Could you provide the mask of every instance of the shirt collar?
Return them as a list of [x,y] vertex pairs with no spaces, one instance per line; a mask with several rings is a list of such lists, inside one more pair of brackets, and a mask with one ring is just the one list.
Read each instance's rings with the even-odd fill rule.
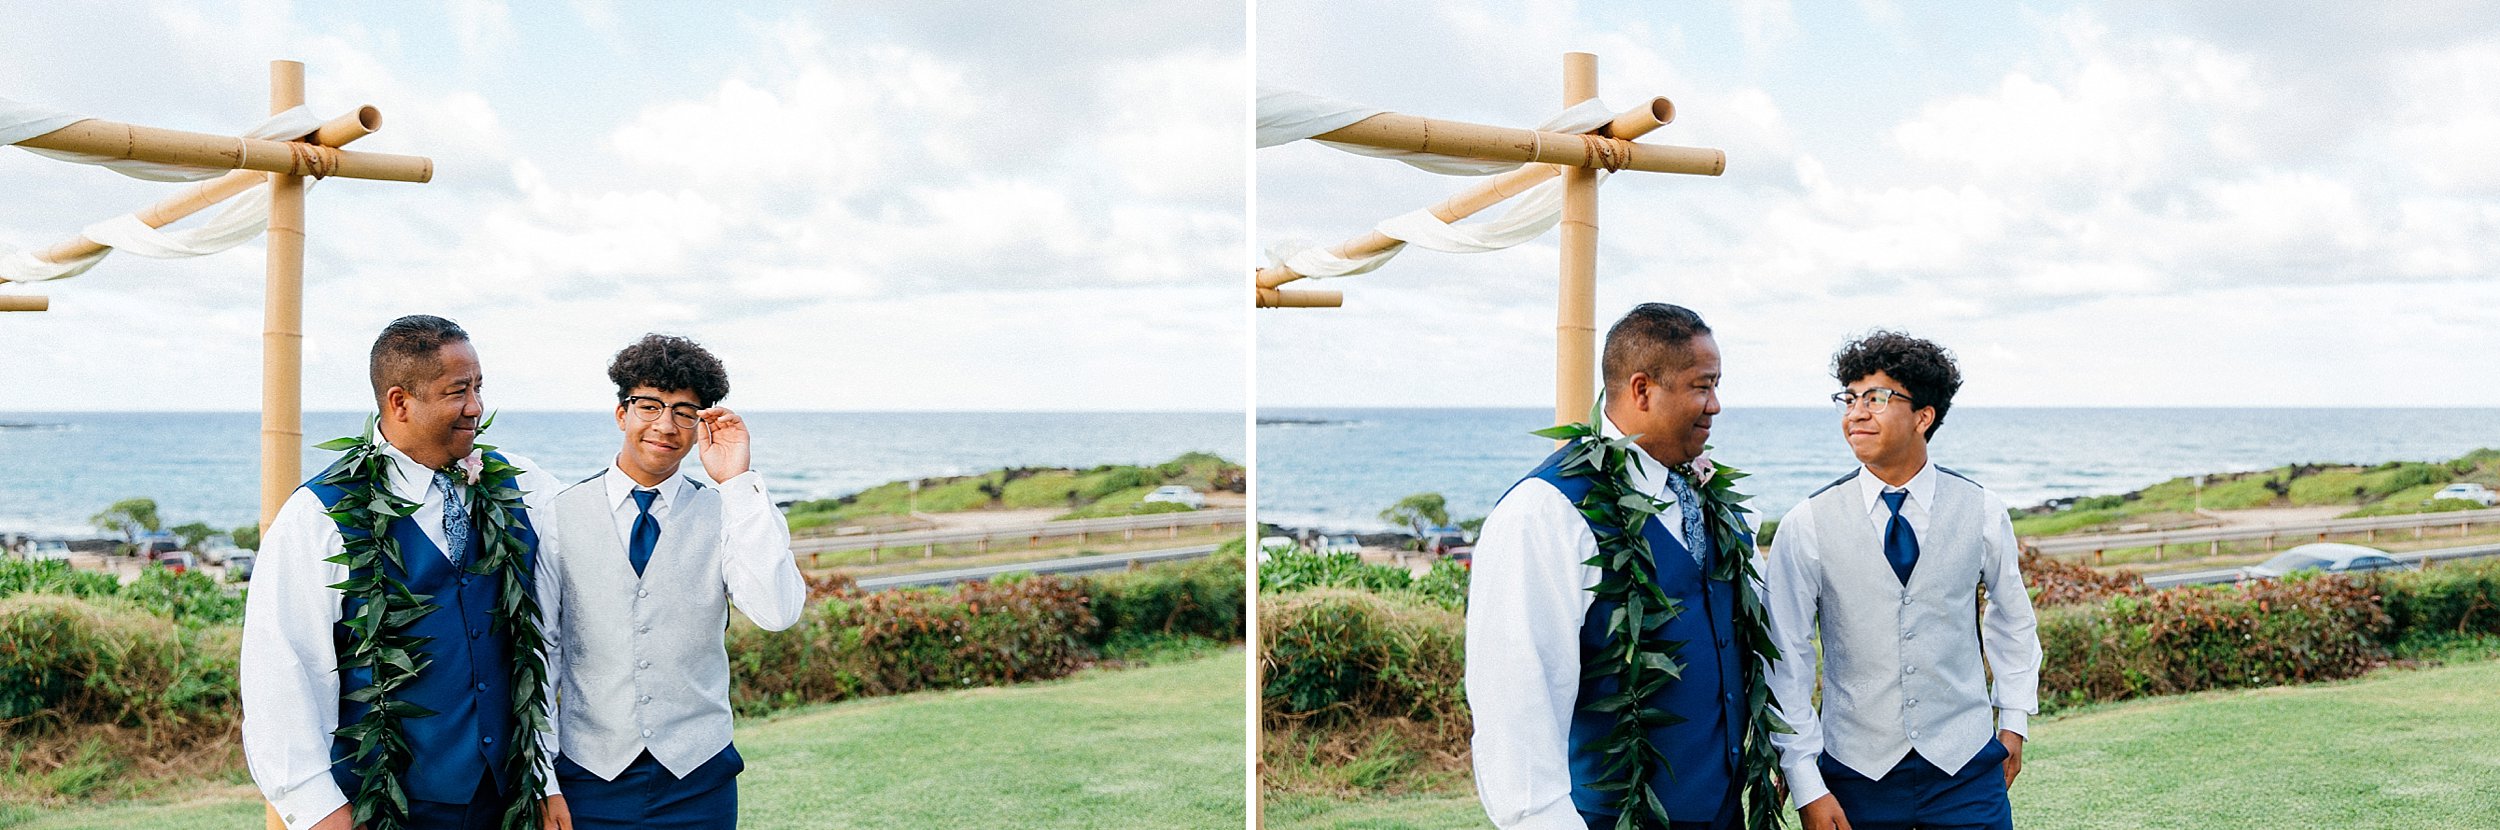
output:
[[[1637,490],[1661,501],[1671,503],[1675,502],[1675,495],[1667,486],[1668,467],[1650,455],[1647,450],[1634,443],[1633,447],[1641,463],[1634,465],[1633,484]],[[1608,438],[1622,438],[1626,433],[1613,424],[1610,416],[1601,417],[1601,436]]]
[[[603,476],[603,481],[612,509],[620,507],[631,502],[631,492],[643,487],[612,461]],[[654,487],[660,494],[654,506],[678,503],[688,481],[682,471],[672,475]]]
[[385,456],[391,460],[389,489],[394,494],[414,502],[423,503],[432,490],[435,471],[412,459],[385,438],[379,442]]
[[[1923,505],[1931,505],[1936,482],[1936,469],[1931,459],[1901,488],[1909,493],[1907,501]],[[1861,496],[1869,512],[1887,512],[1880,495],[1893,487],[1885,483],[1870,470],[1862,468],[1859,478]]]

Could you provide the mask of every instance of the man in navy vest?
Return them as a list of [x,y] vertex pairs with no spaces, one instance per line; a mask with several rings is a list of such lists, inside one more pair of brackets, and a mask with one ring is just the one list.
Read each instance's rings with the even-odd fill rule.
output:
[[[807,589],[791,555],[786,522],[750,464],[750,435],[743,418],[718,403],[730,392],[726,371],[717,357],[687,338],[651,334],[616,354],[608,370],[618,398],[615,419],[623,444],[612,465],[544,501],[540,525],[547,535],[539,565],[560,704],[555,720],[561,752],[554,765],[563,795],[550,800],[550,826],[603,830],[725,830],[737,824],[736,778],[745,764],[734,746],[724,634],[731,604],[764,630],[785,630],[799,619]],[[682,461],[697,448],[711,486],[681,473]]]
[[[399,696],[437,714],[400,721],[413,762],[403,780],[413,828],[488,828],[496,825],[512,799],[542,795],[516,792],[506,763],[511,751],[511,642],[492,620],[499,580],[464,570],[479,557],[481,539],[457,463],[472,453],[482,412],[482,367],[465,331],[449,320],[418,314],[389,323],[371,348],[369,369],[392,492],[421,506],[389,529],[402,551],[402,564],[384,574],[418,594],[430,595],[435,608],[406,632],[431,639],[422,649],[431,662]],[[363,716],[364,706],[344,697],[369,681],[369,670],[338,671],[338,655],[352,636],[341,623],[344,595],[334,585],[351,578],[347,566],[325,561],[343,552],[343,535],[324,510],[341,496],[339,488],[309,482],[291,495],[267,529],[246,611],[241,661],[244,751],[253,779],[289,829],[347,830],[353,822],[348,800],[359,779],[347,757],[352,745],[331,733]],[[526,458],[507,455],[503,459],[525,470],[516,485],[530,493],[552,493],[555,481]],[[527,515],[517,516],[517,536],[534,550],[535,537]]]
[[[1466,690],[1475,725],[1472,752],[1479,798],[1496,827],[1556,830],[1610,827],[1620,814],[1614,793],[1599,792],[1601,759],[1589,747],[1614,724],[1613,716],[1587,710],[1590,703],[1615,691],[1614,679],[1582,680],[1583,659],[1604,647],[1609,606],[1592,601],[1602,570],[1585,562],[1597,554],[1595,535],[1575,505],[1592,484],[1557,472],[1563,454],[1559,450],[1502,497],[1485,521],[1476,547],[1467,616]],[[1682,611],[1662,637],[1682,642],[1683,673],[1653,701],[1686,721],[1652,731],[1650,741],[1670,762],[1652,778],[1676,830],[1735,827],[1738,815],[1739,743],[1745,719],[1732,583],[1707,578],[1721,558],[1750,552],[1716,550],[1703,526],[1696,486],[1680,469],[1702,454],[1718,404],[1721,357],[1708,327],[1692,310],[1652,302],[1636,307],[1608,330],[1603,357],[1605,434],[1634,436],[1643,456],[1633,486],[1670,506],[1643,530],[1656,558],[1658,587],[1682,603]]]
[[[1845,388],[1833,396],[1846,442],[1863,466],[1813,494],[1783,517],[1765,570],[1765,607],[1780,656],[1768,678],[1781,715],[1794,733],[1771,736],[1805,830],[1918,828],[2012,828],[2007,790],[2019,772],[2028,716],[2037,712],[2036,689],[2041,652],[2006,505],[1972,480],[1929,461],[1929,445],[1962,381],[1950,354],[1932,342],[1880,330],[1847,345],[1834,359],[1834,376]],[[1821,710],[1814,706],[1818,655],[1810,640],[1820,633]],[[1976,612],[1983,586],[1987,605]]]

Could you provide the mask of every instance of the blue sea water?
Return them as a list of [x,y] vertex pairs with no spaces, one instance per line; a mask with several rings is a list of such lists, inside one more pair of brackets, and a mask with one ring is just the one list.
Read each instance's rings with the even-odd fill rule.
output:
[[[971,473],[1008,466],[1071,466],[1161,462],[1188,451],[1206,451],[1241,462],[1246,448],[1240,413],[872,413],[742,412],[753,432],[755,465],[776,500],[837,497],[892,480]],[[92,535],[87,519],[117,500],[144,496],[155,499],[167,524],[200,520],[224,529],[257,521],[259,414],[251,412],[199,413],[1,413],[0,444],[0,532]],[[595,473],[612,460],[622,440],[607,412],[502,412],[481,441],[530,457],[566,482]],[[306,413],[303,469],[309,477],[336,456],[310,445],[361,431],[364,414]],[[689,471],[699,471],[699,460],[688,457]]]
[[[2500,447],[2500,409],[2096,409],[1972,407],[1953,409],[1934,438],[1931,457],[1994,490],[2011,506],[2029,506],[2052,498],[2124,492],[2182,475],[2262,469],[2298,462],[2376,463],[2393,460],[2446,460],[2480,447]],[[1446,495],[1453,518],[1482,517],[1505,490],[1552,450],[1553,442],[1527,434],[1551,423],[1548,409],[1262,409],[1258,415],[1257,516],[1267,524],[1347,530],[1388,529],[1376,514],[1407,494],[1430,491]],[[1742,484],[1759,519],[1778,517],[1823,484],[1856,467],[1830,408],[1729,409],[1714,420],[1712,457],[1754,475]]]

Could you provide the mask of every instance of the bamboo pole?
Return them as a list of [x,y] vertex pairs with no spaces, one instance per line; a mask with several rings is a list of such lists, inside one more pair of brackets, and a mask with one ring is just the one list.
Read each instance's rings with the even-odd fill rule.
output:
[[40,312],[48,310],[48,297],[41,295],[0,295],[0,312]]
[[[263,390],[261,442],[261,530],[265,533],[300,478],[301,332],[305,194],[301,175],[267,175],[271,192],[270,218],[267,230],[264,297]],[[301,105],[304,99],[304,65],[298,61],[277,60],[270,63],[270,101],[273,114]],[[273,803],[264,802],[265,830],[284,830],[285,826]]]
[[[302,176],[291,175],[271,175],[272,203],[266,242],[267,257],[264,305],[261,520],[264,530],[300,480],[301,429],[300,425],[303,261],[305,232],[305,202]],[[300,62],[280,60],[270,63],[272,113],[301,105],[304,94],[304,66]]]
[[[199,212],[267,181],[270,174],[254,170],[238,170],[222,177],[196,184],[181,193],[135,212],[136,218],[151,228],[160,228]],[[314,143],[332,147],[341,146],[371,134],[380,127],[380,115],[376,107],[365,106],[331,120],[306,137]],[[105,249],[103,245],[81,235],[32,253],[38,258],[57,263],[91,255]]]
[[317,156],[335,157],[335,167],[325,175],[345,178],[426,183],[432,176],[432,161],[424,157],[344,151],[327,151],[317,154],[299,152],[300,143],[243,138],[141,126],[88,118],[47,134],[19,141],[19,146],[207,168],[253,170],[290,175],[309,175],[323,164]]
[[[1431,215],[1445,223],[1455,223],[1556,176],[1562,167],[1540,164],[1528,166],[1489,178],[1428,208]],[[1665,97],[1656,97],[1640,106],[1627,110],[1595,132],[1627,141],[1644,135],[1672,121],[1675,113],[1673,103]],[[1333,247],[1328,251],[1336,257],[1354,259],[1374,255],[1399,242],[1374,230]],[[1271,289],[1304,277],[1281,265],[1271,265],[1258,270],[1259,288]]]
[[1258,307],[1291,308],[1341,307],[1343,303],[1343,293],[1337,290],[1283,290],[1271,288],[1260,288],[1256,290]]
[[[1598,222],[1597,184],[1593,168],[1571,167],[1562,170],[1565,192],[1560,231],[1561,258],[1558,290],[1556,399],[1555,424],[1575,423],[1588,416],[1594,399],[1594,276]],[[1569,107],[1596,96],[1596,57],[1591,53],[1573,52],[1564,55],[1564,106]]]
[[[1313,138],[1317,140],[1486,160],[1545,163],[1587,168],[1607,166],[1598,150],[1581,135],[1483,125],[1384,112]],[[1716,176],[1724,171],[1724,152],[1713,149],[1619,142],[1627,152],[1620,169]]]

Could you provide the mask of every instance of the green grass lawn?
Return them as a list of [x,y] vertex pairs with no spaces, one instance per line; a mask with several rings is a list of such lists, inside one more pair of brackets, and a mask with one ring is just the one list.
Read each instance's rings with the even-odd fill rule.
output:
[[[2423,830],[2500,828],[2500,690],[2500,662],[2484,661],[2421,671],[2383,671],[2353,682],[2203,694],[2109,705],[2038,722],[2013,796],[2017,825],[2028,830],[2134,830],[2138,828],[2377,828]],[[1489,827],[1471,791],[1356,801],[1304,795],[1270,795],[1265,800],[1265,815],[1271,828],[1330,828],[1334,830],[1433,830]]]
[[[1244,657],[1238,648],[1210,656],[1132,670],[1092,672],[1059,682],[855,701],[803,709],[739,725],[737,743],[749,766],[740,779],[741,827],[752,830],[857,828],[1219,828],[1240,826],[1245,809]],[[182,801],[26,814],[0,810],[0,826],[40,829],[197,830],[260,827],[261,804],[251,789],[234,786]]]

